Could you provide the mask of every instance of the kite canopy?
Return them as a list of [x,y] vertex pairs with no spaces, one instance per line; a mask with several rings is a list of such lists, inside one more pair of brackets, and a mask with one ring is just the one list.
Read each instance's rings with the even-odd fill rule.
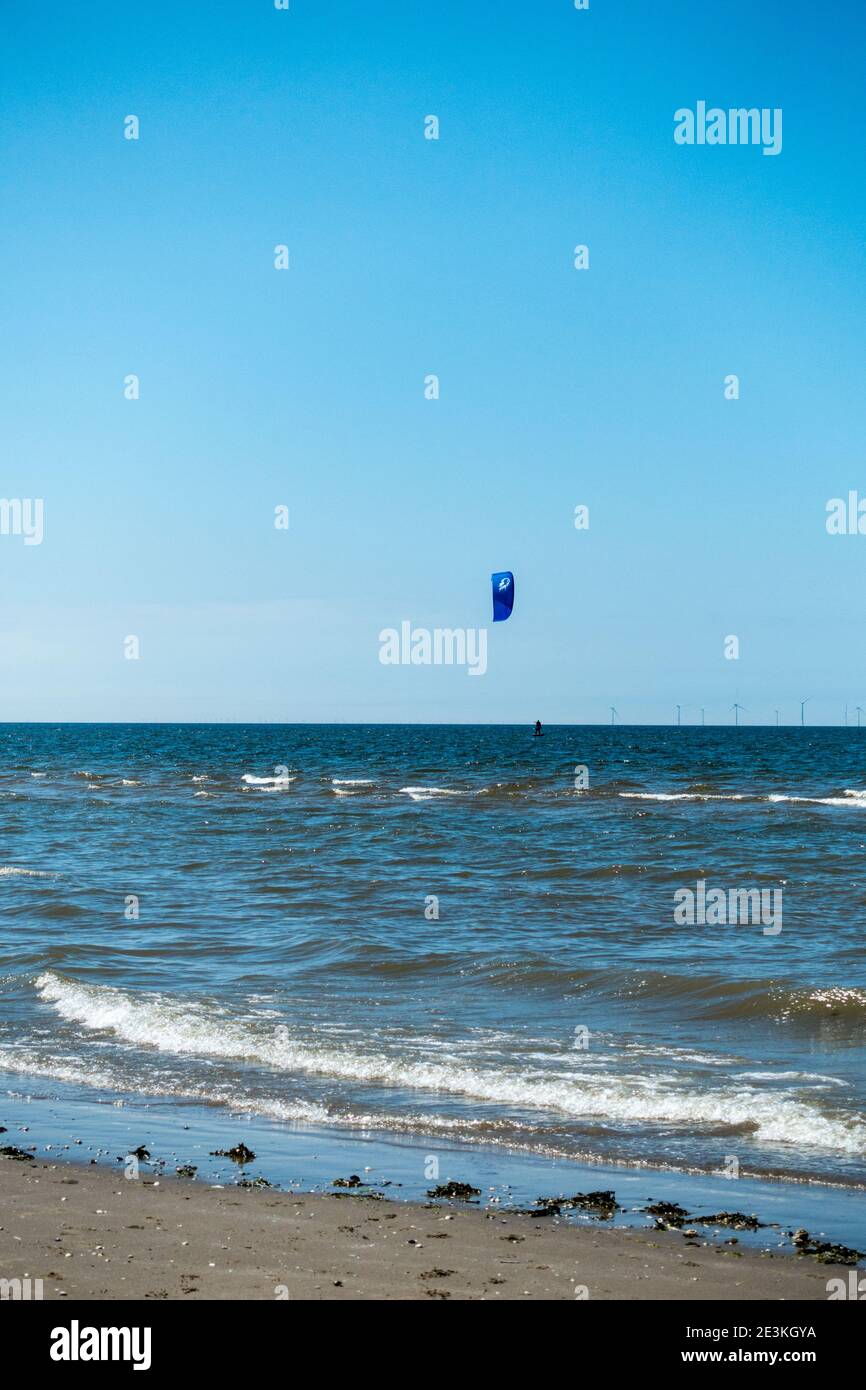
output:
[[512,612],[514,600],[514,573],[505,571],[492,574],[493,622],[503,621],[509,618]]

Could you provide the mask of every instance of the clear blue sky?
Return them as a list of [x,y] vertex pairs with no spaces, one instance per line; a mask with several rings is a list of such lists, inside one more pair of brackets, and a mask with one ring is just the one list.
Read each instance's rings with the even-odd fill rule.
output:
[[[811,695],[811,722],[840,722],[844,702],[866,704],[866,537],[828,537],[825,502],[866,484],[865,6],[858,0],[824,6],[798,1],[593,0],[587,13],[565,0],[293,0],[287,14],[267,0],[6,4],[0,22],[2,496],[45,498],[44,544],[0,535],[0,719],[604,721],[612,701],[625,721],[667,722],[678,700],[687,718],[727,719],[737,697],[754,723]],[[490,631],[489,673],[475,680],[460,669],[380,666],[378,631],[406,619],[424,627],[490,625],[490,571],[516,572],[515,616]],[[783,108],[783,153],[770,159],[754,147],[677,147],[673,111],[702,99],[716,105]],[[590,245],[590,271],[573,269],[574,244]],[[273,270],[275,244],[290,245],[291,270]],[[125,635],[141,637],[141,661],[123,660]],[[590,505],[590,531],[574,531],[575,504]],[[288,534],[272,527],[276,504],[292,509]],[[123,399],[126,374],[140,375],[141,400]],[[741,376],[741,400],[724,400],[726,374]],[[723,659],[725,635],[740,636],[741,660]],[[441,400],[424,400],[426,374],[440,375]],[[123,139],[125,115],[141,118],[140,141]],[[441,119],[439,142],[422,138],[427,114]]]

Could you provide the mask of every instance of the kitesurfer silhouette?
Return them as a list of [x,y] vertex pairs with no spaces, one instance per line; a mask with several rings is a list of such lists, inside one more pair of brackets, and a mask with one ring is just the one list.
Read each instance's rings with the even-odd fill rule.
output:
[[542,736],[542,728],[541,721],[537,720],[535,724],[535,736]]

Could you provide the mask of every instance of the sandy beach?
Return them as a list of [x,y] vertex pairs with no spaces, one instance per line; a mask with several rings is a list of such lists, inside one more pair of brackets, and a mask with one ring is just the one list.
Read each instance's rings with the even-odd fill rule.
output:
[[686,1239],[681,1232],[618,1230],[570,1225],[557,1219],[474,1209],[460,1203],[428,1205],[390,1202],[352,1194],[296,1194],[264,1189],[220,1188],[176,1178],[125,1180],[122,1174],[78,1165],[0,1160],[0,1279],[42,1279],[44,1299],[253,1299],[432,1299],[771,1300],[827,1300],[827,1280],[846,1271],[792,1255],[738,1251],[735,1245]]

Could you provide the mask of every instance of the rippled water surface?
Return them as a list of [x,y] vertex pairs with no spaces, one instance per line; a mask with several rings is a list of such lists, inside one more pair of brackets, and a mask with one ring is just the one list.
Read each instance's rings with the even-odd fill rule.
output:
[[[422,726],[5,726],[0,727],[0,1067],[88,1095],[156,1096],[249,1110],[273,1120],[474,1140],[542,1153],[718,1170],[732,1154],[746,1171],[861,1182],[866,1174],[864,923],[866,919],[866,730],[551,728],[538,740],[526,728]],[[674,893],[700,881],[709,889],[782,889],[782,931],[768,934],[760,924],[677,924]]]

